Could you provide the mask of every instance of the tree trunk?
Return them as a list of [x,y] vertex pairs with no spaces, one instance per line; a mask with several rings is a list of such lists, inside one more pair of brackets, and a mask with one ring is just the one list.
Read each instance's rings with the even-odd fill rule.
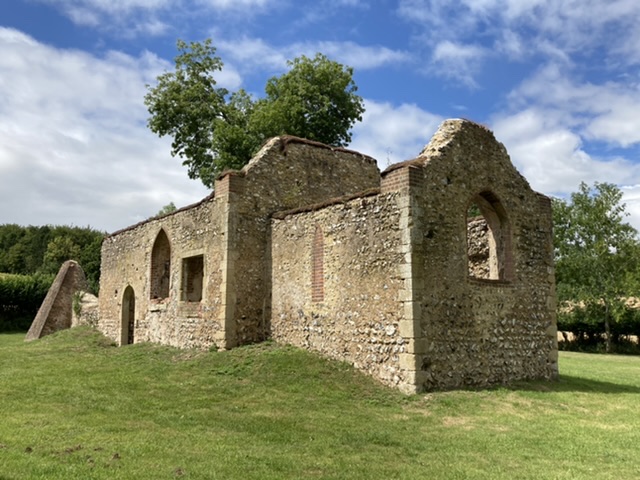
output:
[[605,325],[605,339],[606,353],[611,353],[612,341],[611,337],[610,322],[610,313],[609,304],[605,302],[605,319],[604,317]]

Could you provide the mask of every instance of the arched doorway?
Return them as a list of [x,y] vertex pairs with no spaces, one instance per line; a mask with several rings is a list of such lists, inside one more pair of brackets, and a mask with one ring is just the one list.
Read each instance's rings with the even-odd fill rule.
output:
[[123,294],[122,307],[121,339],[121,345],[134,344],[135,314],[135,296],[133,288],[131,286],[127,286]]

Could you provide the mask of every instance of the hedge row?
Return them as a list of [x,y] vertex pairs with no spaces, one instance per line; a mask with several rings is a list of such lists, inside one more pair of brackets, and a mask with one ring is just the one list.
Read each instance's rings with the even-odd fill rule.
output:
[[45,275],[41,274],[29,275],[0,274],[0,331],[27,330],[35,316],[47,293],[54,279],[54,275]]
[[[559,331],[570,332],[575,336],[573,341],[561,346],[566,349],[589,350],[598,351],[604,346],[605,338],[604,306],[600,305],[592,305],[585,308],[574,308],[569,311],[559,311],[557,322]],[[619,321],[610,323],[611,336],[615,351],[630,353],[640,353],[640,346],[629,342],[628,337],[633,335],[640,338],[640,310],[636,308],[626,307]]]

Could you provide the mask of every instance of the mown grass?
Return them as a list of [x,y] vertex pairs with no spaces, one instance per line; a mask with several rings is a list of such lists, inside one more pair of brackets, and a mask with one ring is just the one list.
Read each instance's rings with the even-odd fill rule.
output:
[[308,479],[581,479],[640,479],[640,358],[561,352],[561,381],[550,383],[537,382],[490,390],[443,392],[406,397],[343,365],[294,348],[263,344],[221,352],[195,352],[142,344],[117,348],[91,329],[77,328],[25,344],[21,334],[0,334],[0,479]]

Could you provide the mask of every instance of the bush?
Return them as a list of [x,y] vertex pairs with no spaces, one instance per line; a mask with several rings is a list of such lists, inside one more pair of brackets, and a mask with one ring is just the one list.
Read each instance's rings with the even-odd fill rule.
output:
[[54,276],[41,274],[29,275],[0,274],[0,331],[27,330],[35,317],[54,279]]

